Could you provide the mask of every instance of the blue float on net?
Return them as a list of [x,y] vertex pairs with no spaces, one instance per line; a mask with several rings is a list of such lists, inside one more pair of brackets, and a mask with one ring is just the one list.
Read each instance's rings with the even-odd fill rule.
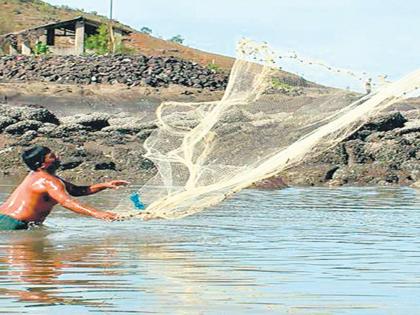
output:
[[142,202],[139,194],[138,193],[134,193],[130,195],[130,199],[132,202],[135,208],[139,210],[143,210],[145,209],[145,205]]

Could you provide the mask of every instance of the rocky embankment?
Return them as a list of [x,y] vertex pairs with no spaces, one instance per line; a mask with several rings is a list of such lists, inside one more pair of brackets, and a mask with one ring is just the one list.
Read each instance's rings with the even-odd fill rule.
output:
[[[303,164],[284,172],[278,175],[287,183],[297,185],[310,185],[314,186],[325,185],[335,186],[348,185],[418,185],[420,180],[420,122],[418,109],[410,112],[389,112],[373,118],[335,147],[319,156],[307,160]],[[270,187],[270,180],[265,184]]]
[[114,55],[112,56],[7,56],[0,57],[0,81],[7,82],[21,82],[29,81],[87,85],[92,84],[124,84],[131,87],[136,86],[166,87],[173,84],[201,89],[222,90],[226,88],[227,82],[227,76],[223,73],[218,73],[194,63],[172,57],[148,57],[141,55],[130,56],[122,55]]
[[[26,147],[36,144],[46,145],[59,153],[63,161],[61,176],[80,182],[90,182],[96,180],[110,178],[124,178],[141,184],[155,174],[156,170],[152,162],[144,157],[143,143],[157,127],[155,121],[144,121],[139,117],[124,113],[116,114],[96,113],[75,115],[59,118],[52,112],[44,108],[35,106],[15,107],[8,105],[0,105],[0,169],[4,175],[24,175],[27,171],[20,159],[20,154]],[[410,185],[420,181],[420,124],[418,109],[401,113],[397,111],[386,113],[367,122],[337,146],[318,156],[310,158],[301,165],[283,172],[277,177],[262,182],[257,186],[267,188],[281,187],[285,183],[292,185]],[[237,131],[245,116],[240,109],[226,116],[226,133],[233,128]],[[197,124],[195,118],[173,115],[173,124],[191,128]]]
[[109,178],[123,178],[141,183],[151,177],[155,172],[153,163],[144,157],[143,142],[157,127],[154,122],[145,122],[141,119],[128,114],[117,114],[113,115],[102,113],[82,114],[59,118],[47,109],[35,106],[19,107],[14,107],[7,105],[0,105],[0,169],[3,175],[23,176],[27,171],[20,159],[20,155],[23,150],[31,145],[38,144],[48,146],[59,154],[63,162],[62,165],[61,174],[67,178],[83,182]]

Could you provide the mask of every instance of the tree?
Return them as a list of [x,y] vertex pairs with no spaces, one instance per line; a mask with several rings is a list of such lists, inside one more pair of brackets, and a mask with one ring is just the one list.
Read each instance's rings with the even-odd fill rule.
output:
[[109,29],[107,25],[103,24],[101,24],[97,30],[97,34],[91,35],[86,39],[85,43],[85,47],[88,49],[93,50],[96,54],[101,55],[105,54],[110,52],[110,38]]
[[110,27],[105,24],[101,24],[97,30],[97,34],[91,35],[85,40],[85,46],[88,50],[92,50],[98,55],[103,55],[109,53],[134,54],[135,50],[131,48],[125,46],[125,45],[121,40],[117,40],[113,49],[110,33]]
[[171,41],[179,44],[183,44],[184,40],[184,38],[180,35],[176,35],[169,39]]
[[152,33],[152,29],[149,28],[145,26],[146,27],[142,27],[140,30],[140,32],[146,34],[150,35]]

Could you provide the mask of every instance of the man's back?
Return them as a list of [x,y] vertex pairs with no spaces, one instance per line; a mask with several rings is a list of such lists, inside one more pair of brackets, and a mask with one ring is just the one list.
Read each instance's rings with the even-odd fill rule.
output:
[[0,213],[4,214],[21,221],[28,222],[42,223],[48,215],[53,207],[57,202],[50,197],[47,187],[53,186],[55,181],[61,181],[53,175],[48,174],[44,172],[36,172],[32,171],[27,176],[0,208]]
[[47,147],[39,146],[35,146],[21,153],[22,159],[31,171],[21,184],[17,188],[0,208],[0,230],[11,230],[26,229],[30,226],[30,222],[37,224],[42,223],[51,211],[55,204],[59,204],[65,208],[79,214],[109,221],[119,219],[118,214],[107,211],[101,211],[87,205],[82,204],[72,197],[87,196],[109,188],[116,189],[129,183],[122,180],[118,180],[86,186],[78,186],[63,180],[54,174],[60,165],[60,160],[58,156]]

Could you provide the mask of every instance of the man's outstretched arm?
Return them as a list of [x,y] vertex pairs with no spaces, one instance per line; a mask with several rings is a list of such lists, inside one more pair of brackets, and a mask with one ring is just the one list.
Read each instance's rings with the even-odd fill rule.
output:
[[86,196],[94,194],[106,189],[117,189],[122,186],[125,186],[129,184],[127,181],[121,180],[115,180],[103,183],[94,184],[89,186],[79,186],[68,182],[63,180],[63,181],[65,185],[66,189],[70,195],[75,197]]
[[48,180],[46,184],[47,191],[51,198],[52,198],[62,206],[70,210],[79,214],[85,215],[105,220],[114,220],[118,219],[118,215],[114,213],[105,211],[101,211],[89,206],[83,205],[76,200],[72,198],[66,190],[65,185],[62,181],[57,178],[53,180]]

